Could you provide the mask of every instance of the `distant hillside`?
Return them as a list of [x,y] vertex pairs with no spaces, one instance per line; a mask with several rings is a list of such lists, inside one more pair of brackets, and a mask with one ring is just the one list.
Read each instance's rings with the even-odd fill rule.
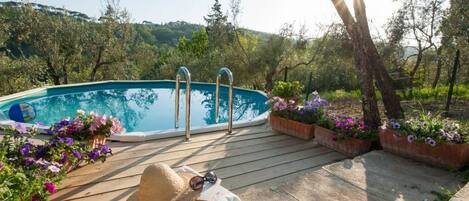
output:
[[[27,4],[32,6],[34,9],[45,12],[49,13],[51,15],[64,15],[74,17],[79,19],[88,21],[92,19],[91,18],[85,14],[80,12],[68,10],[66,9],[49,6],[41,4],[33,3],[27,3]],[[25,3],[19,2],[9,1],[7,2],[0,2],[0,7],[8,6],[11,7],[20,7],[25,5]]]
[[[145,42],[156,45],[156,44],[161,45],[176,46],[179,38],[183,36],[187,38],[191,38],[193,32],[197,31],[204,27],[204,25],[196,24],[191,23],[183,21],[170,22],[166,23],[158,24],[147,21],[143,21],[142,23],[133,23],[138,33],[142,38]],[[89,21],[93,21],[94,19],[83,13],[66,9],[34,3],[27,3],[37,10],[56,16],[63,15],[73,17],[82,20]],[[21,2],[7,1],[9,2],[0,2],[0,7],[18,7],[23,6],[26,4]],[[241,30],[258,35],[261,38],[266,38],[271,34],[262,32],[246,29]]]

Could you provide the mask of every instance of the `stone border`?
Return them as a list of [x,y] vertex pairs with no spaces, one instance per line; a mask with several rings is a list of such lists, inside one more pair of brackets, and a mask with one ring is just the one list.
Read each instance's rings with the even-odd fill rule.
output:
[[[96,85],[100,84],[119,83],[174,83],[174,80],[111,80],[107,81],[89,82],[82,83],[52,86],[47,86],[33,89],[1,97],[0,98],[0,107],[4,101],[12,101],[16,99],[32,97],[41,92],[45,92],[49,89],[75,87]],[[173,129],[139,132],[130,132],[112,136],[108,139],[114,141],[133,142],[137,142],[171,137],[182,136],[185,134],[184,129],[178,128],[180,129]],[[233,122],[233,128],[247,127],[264,124],[267,120],[269,114],[269,110],[252,119]],[[216,131],[227,130],[227,123],[220,123],[211,125],[195,127],[191,128],[191,134],[197,134]],[[234,89],[253,92],[257,93],[263,96],[267,97],[267,94],[261,91],[257,90],[246,89],[238,87],[234,87]],[[0,121],[0,125],[10,125],[15,122],[9,120],[4,121]],[[195,82],[191,82],[194,84],[215,85],[215,83]],[[26,126],[30,127],[33,125],[25,123]],[[43,131],[49,127],[43,127]],[[224,86],[228,85],[221,85]]]
[[468,198],[469,200],[469,183],[467,183],[464,187],[459,190],[450,200],[451,201],[467,201]]

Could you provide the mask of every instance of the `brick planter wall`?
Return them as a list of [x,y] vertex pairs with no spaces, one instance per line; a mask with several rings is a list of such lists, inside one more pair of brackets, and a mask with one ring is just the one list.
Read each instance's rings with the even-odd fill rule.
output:
[[315,138],[318,143],[325,146],[335,150],[347,156],[352,158],[359,155],[366,153],[370,151],[372,146],[372,141],[368,140],[362,140],[351,138],[346,139],[342,140],[336,140],[334,131],[315,125]]
[[275,116],[271,114],[269,118],[273,130],[292,136],[306,140],[311,140],[314,136],[314,125],[306,124],[299,122],[280,117],[276,116]]
[[459,169],[465,165],[469,165],[469,144],[438,144],[433,147],[429,145],[422,143],[416,142],[408,143],[406,135],[402,135],[398,138],[394,137],[394,134],[399,134],[395,131],[390,129],[380,129],[380,142],[384,150],[391,153],[412,159],[426,163],[435,166],[447,169],[455,170]]

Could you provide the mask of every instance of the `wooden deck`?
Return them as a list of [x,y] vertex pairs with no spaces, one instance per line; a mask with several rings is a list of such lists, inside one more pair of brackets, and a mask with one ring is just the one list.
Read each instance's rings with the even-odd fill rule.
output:
[[273,132],[267,124],[261,126],[239,129],[235,130],[233,135],[226,135],[222,132],[194,135],[189,143],[184,142],[182,137],[150,141],[139,143],[119,143],[115,142],[109,143],[112,148],[114,155],[104,163],[99,162],[95,164],[83,167],[68,174],[66,179],[62,182],[57,193],[52,196],[51,200],[126,200],[137,188],[143,170],[150,164],[162,162],[174,167],[187,165],[202,173],[212,169],[222,180],[222,185],[236,193],[240,192],[244,189],[274,181],[279,178],[292,177],[297,173],[317,168],[322,166],[345,158],[343,155],[319,145],[312,141],[305,141]]

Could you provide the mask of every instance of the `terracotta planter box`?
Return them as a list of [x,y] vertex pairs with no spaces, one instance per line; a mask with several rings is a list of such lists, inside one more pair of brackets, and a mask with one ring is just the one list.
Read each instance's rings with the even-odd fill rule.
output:
[[397,132],[391,129],[380,129],[380,142],[384,150],[391,153],[412,159],[442,168],[455,170],[459,169],[465,165],[469,165],[469,144],[438,144],[433,147],[424,143],[416,142],[409,143],[406,136],[402,135],[398,138],[394,137],[394,134],[398,134]]
[[106,143],[107,138],[104,136],[96,136],[94,137],[88,141],[88,145],[93,148],[97,148],[100,145],[105,145]]
[[306,140],[309,140],[313,138],[314,134],[314,125],[306,124],[299,122],[280,117],[272,115],[271,114],[269,118],[273,130],[292,136]]
[[352,138],[341,140],[337,140],[335,136],[335,132],[334,131],[315,125],[315,138],[318,143],[325,146],[335,150],[347,156],[352,158],[359,155],[366,153],[370,151],[372,146],[372,141],[368,140],[361,140]]

